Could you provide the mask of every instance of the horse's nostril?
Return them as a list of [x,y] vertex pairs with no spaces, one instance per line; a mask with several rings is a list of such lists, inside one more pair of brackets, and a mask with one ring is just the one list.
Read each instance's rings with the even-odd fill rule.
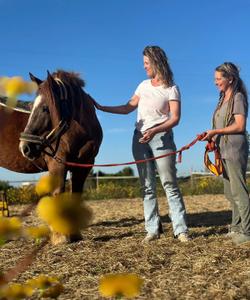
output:
[[23,144],[23,148],[22,151],[23,149],[23,154],[27,156],[30,154],[30,149],[29,145],[25,144],[24,146]]

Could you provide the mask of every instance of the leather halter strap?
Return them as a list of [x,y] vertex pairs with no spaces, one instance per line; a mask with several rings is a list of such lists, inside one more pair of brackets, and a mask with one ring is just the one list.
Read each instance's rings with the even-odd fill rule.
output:
[[[23,132],[20,135],[20,141],[22,141],[35,144],[40,146],[41,147],[41,151],[48,155],[54,158],[56,154],[59,146],[61,136],[67,131],[70,125],[69,126],[69,121],[64,117],[62,111],[60,112],[61,116],[61,119],[58,125],[50,131],[48,135],[44,137]],[[63,101],[68,101],[68,92],[66,87],[62,80],[58,78],[54,78],[59,87],[60,91],[60,102]],[[53,149],[52,145],[55,141],[57,143]],[[49,147],[49,151],[45,150]]]

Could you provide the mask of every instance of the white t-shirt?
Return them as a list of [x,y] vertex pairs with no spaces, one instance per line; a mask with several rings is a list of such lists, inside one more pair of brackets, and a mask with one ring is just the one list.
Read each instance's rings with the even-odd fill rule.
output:
[[138,105],[137,120],[135,125],[137,130],[143,132],[152,127],[156,125],[164,122],[169,119],[170,115],[169,104],[169,100],[176,100],[180,101],[181,99],[179,90],[178,86],[174,85],[170,87],[165,88],[163,85],[159,86],[153,86],[150,79],[148,79],[141,82],[134,93],[140,98]]

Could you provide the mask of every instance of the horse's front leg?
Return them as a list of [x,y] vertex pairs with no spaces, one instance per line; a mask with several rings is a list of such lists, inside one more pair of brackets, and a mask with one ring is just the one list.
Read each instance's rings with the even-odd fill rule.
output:
[[72,193],[81,193],[82,195],[84,183],[91,169],[92,168],[75,168],[71,173],[71,189]]
[[[82,194],[83,190],[83,186],[86,179],[91,169],[92,168],[75,168],[71,173],[71,192],[73,193],[77,193]],[[69,236],[69,241],[72,242],[76,242],[82,240],[82,235],[79,229],[78,231],[74,233]]]
[[55,196],[65,192],[65,186],[67,171],[64,165],[59,163],[55,161],[53,161],[48,164],[48,168],[50,176],[55,177],[56,181],[57,181],[57,185],[54,189],[52,193],[53,196]]
[[[86,179],[91,169],[91,167],[87,168],[83,167],[75,167],[72,171],[72,182],[71,180],[72,188],[72,192],[82,193],[83,191],[83,186]],[[94,163],[94,159],[96,152],[97,147],[94,141],[95,140],[88,140],[82,147],[79,151],[78,156],[78,162],[81,163],[85,163],[92,164]]]
[[[65,183],[66,179],[67,171],[64,165],[59,163],[53,159],[48,159],[47,163],[50,176],[55,177],[57,182],[57,186],[53,189],[52,196],[56,196],[64,192],[65,192]],[[52,244],[55,245],[64,244],[70,241],[70,237],[58,232],[55,232],[52,227],[50,227],[51,231],[51,234],[50,239]]]

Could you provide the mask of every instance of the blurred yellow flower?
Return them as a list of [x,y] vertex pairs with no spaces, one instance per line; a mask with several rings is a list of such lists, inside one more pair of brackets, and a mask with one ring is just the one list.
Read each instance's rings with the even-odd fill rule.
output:
[[50,287],[42,292],[41,296],[45,298],[54,298],[54,299],[56,298],[63,292],[64,288],[62,284],[58,283]]
[[4,95],[6,94],[5,89],[7,83],[9,79],[8,77],[0,77],[0,94]]
[[0,238],[7,239],[11,237],[19,235],[21,231],[22,225],[20,219],[16,218],[17,217],[8,218],[4,217],[0,217]]
[[10,108],[15,108],[17,104],[17,98],[12,96],[11,97],[9,96],[6,102],[7,107]]
[[0,80],[0,93],[8,97],[6,104],[9,107],[14,108],[16,105],[17,101],[17,97],[21,94],[31,94],[37,90],[37,84],[33,82],[29,82],[25,81],[22,77],[18,76],[15,76],[10,78],[8,77],[1,77]]
[[47,226],[43,225],[42,226],[32,227],[25,228],[24,231],[25,236],[36,239],[45,238],[43,237],[48,237],[50,233],[50,229]]
[[36,278],[31,279],[27,281],[27,285],[31,286],[33,288],[41,289],[45,289],[50,287],[54,284],[60,283],[56,277],[50,277],[45,275],[41,275]]
[[16,97],[16,96],[25,92],[25,84],[24,80],[20,77],[18,76],[16,76],[11,78],[7,81],[5,86],[6,94],[9,97]]
[[44,195],[52,192],[60,185],[61,179],[57,176],[47,175],[45,175],[41,177],[36,185],[36,188],[35,188],[38,195]]
[[38,216],[50,226],[51,226],[54,231],[67,235],[71,234],[78,233],[80,229],[87,227],[89,225],[92,218],[92,211],[82,202],[81,198],[81,194],[63,193],[53,197],[43,197],[39,202],[37,208],[37,212]]
[[21,94],[25,93],[27,94],[31,94],[37,90],[37,84],[33,82],[29,82],[24,80],[22,77],[18,76],[13,76],[15,77],[1,77],[0,80],[0,86],[1,92],[4,91],[5,95],[8,97],[14,97],[14,98]]
[[5,286],[1,288],[0,293],[1,299],[9,299],[13,300],[20,299],[28,299],[26,298],[32,296],[33,292],[33,288],[29,286],[26,284],[10,284],[12,285]]
[[110,274],[106,275],[102,278],[100,280],[99,290],[101,295],[105,297],[123,297],[132,298],[138,296],[143,282],[142,278],[136,274],[130,273],[121,273],[119,274]]

